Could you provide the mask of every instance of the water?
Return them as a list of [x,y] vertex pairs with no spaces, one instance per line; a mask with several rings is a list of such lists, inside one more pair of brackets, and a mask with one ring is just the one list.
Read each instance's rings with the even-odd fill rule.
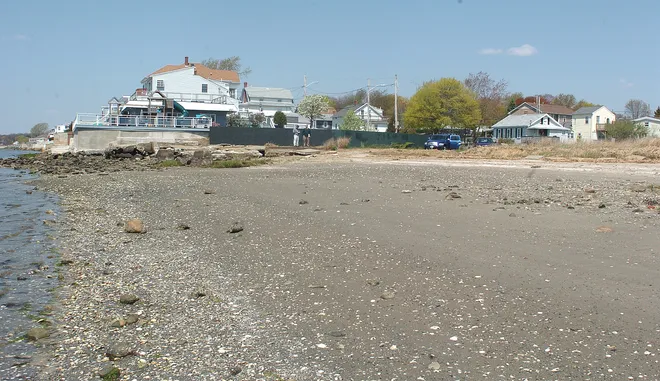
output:
[[[56,195],[35,190],[35,186],[24,183],[35,178],[26,172],[0,167],[0,380],[17,379],[33,379],[34,369],[26,365],[34,353],[35,346],[23,338],[29,328],[47,325],[48,306],[53,302],[52,292],[58,284],[55,264],[58,260],[54,229],[51,222],[43,222],[55,219],[58,212]],[[7,150],[0,150],[0,159],[28,152]]]

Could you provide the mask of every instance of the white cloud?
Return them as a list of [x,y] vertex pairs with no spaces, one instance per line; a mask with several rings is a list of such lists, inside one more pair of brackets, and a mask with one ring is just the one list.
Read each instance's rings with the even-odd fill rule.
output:
[[503,51],[502,49],[490,48],[485,48],[481,50],[480,49],[479,54],[484,55],[495,55],[503,53]]
[[530,56],[534,55],[538,53],[538,50],[534,47],[528,44],[524,44],[524,45],[518,47],[514,47],[510,48],[507,50],[507,54],[517,56]]
[[624,78],[623,78],[619,81],[622,86],[628,88],[633,87],[634,84],[631,82],[630,82]]

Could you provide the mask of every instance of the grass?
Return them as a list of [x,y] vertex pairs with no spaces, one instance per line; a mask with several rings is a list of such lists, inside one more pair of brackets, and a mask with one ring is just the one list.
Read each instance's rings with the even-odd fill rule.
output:
[[164,160],[161,162],[159,164],[160,167],[175,167],[182,166],[183,164],[177,160],[171,159],[169,160]]
[[466,159],[480,159],[513,160],[523,159],[529,156],[543,156],[546,160],[555,161],[620,162],[649,163],[660,162],[660,139],[656,138],[641,139],[613,142],[609,141],[565,143],[543,142],[528,144],[500,144],[483,147],[472,147],[467,149],[446,151],[426,150],[380,149],[369,151],[373,155],[396,156],[401,158],[428,157]]
[[28,153],[26,154],[22,154],[18,156],[21,158],[27,159],[30,158],[34,158],[39,154],[37,153]]
[[263,165],[267,164],[269,160],[263,159],[229,159],[227,160],[217,160],[212,162],[211,167],[214,168],[238,168],[254,166]]
[[347,148],[350,144],[351,138],[349,137],[340,137],[338,138],[331,138],[325,141],[322,146],[324,150],[331,150],[335,151],[339,149],[343,149]]

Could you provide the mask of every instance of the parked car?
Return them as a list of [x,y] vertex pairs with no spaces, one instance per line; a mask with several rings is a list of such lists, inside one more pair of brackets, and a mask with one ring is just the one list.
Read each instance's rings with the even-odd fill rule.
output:
[[426,149],[445,149],[445,145],[448,141],[449,135],[445,134],[435,134],[430,136],[428,140],[425,142],[424,147]]
[[460,135],[446,134],[434,134],[425,142],[424,147],[426,149],[459,149],[462,144]]
[[495,144],[494,140],[492,138],[486,137],[479,137],[481,138],[477,138],[475,144],[477,147],[482,146],[489,146]]
[[446,143],[445,144],[445,149],[458,149],[461,147],[462,143],[460,135],[449,135],[449,137]]

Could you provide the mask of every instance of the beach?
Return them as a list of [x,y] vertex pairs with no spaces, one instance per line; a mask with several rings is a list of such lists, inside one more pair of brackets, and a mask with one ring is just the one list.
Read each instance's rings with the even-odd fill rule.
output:
[[[344,159],[321,156],[242,169],[184,168],[42,177],[38,186],[60,194],[62,212],[57,224],[63,268],[50,336],[40,341],[43,355],[33,363],[44,380],[92,379],[115,372],[121,380],[207,380],[542,379],[658,379],[659,312],[657,251],[660,246],[657,178],[653,171],[629,171],[625,166],[593,171],[523,163],[503,165],[355,158]],[[126,233],[126,221],[140,219],[144,233]]]

